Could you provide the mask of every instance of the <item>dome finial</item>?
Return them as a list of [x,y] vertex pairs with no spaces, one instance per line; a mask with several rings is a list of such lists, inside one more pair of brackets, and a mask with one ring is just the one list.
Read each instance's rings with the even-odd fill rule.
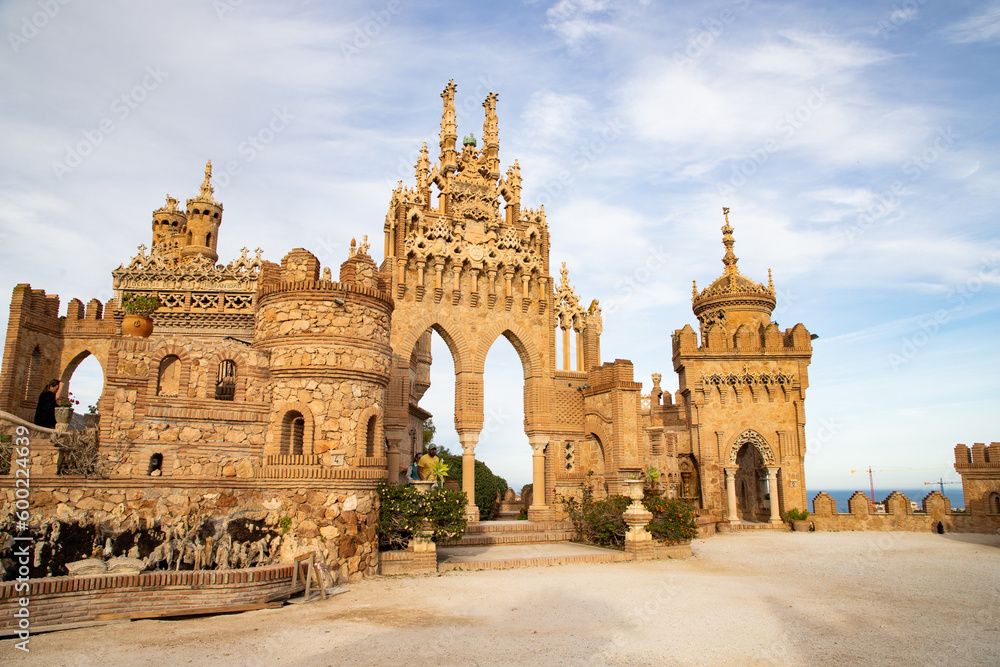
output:
[[726,252],[722,261],[725,266],[725,275],[739,274],[737,266],[738,259],[733,252],[733,247],[735,242],[732,234],[733,230],[728,221],[729,207],[723,207],[723,212],[725,220],[725,224],[722,228],[723,236],[723,243],[726,249]]

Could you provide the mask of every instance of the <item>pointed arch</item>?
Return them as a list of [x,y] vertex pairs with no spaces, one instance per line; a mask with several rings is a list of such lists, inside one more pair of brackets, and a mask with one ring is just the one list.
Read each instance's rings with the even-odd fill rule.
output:
[[751,444],[757,449],[761,456],[765,465],[774,466],[776,460],[771,447],[763,436],[753,429],[746,429],[738,436],[732,440],[728,448],[728,453],[725,460],[728,461],[728,465],[737,466],[737,455],[741,447],[745,444]]
[[520,358],[524,372],[525,380],[541,377],[543,373],[541,356],[530,335],[518,324],[512,318],[508,317],[492,324],[480,335],[480,344],[475,357],[474,371],[480,374],[484,372],[485,362],[488,354],[493,345],[500,336],[505,337],[512,345]]
[[398,345],[392,346],[397,354],[396,360],[398,364],[402,364],[407,367],[418,340],[428,329],[432,329],[438,333],[447,345],[454,361],[456,374],[472,370],[473,366],[473,357],[470,346],[463,332],[462,324],[451,317],[443,317],[435,315],[418,319],[398,340]]

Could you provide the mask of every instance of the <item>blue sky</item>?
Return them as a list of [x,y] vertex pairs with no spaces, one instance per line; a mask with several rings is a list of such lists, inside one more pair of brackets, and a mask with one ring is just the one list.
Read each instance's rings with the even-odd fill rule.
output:
[[[722,272],[721,207],[729,205],[742,272],[763,281],[771,267],[780,302],[773,318],[784,328],[801,321],[816,335],[807,404],[808,488],[865,488],[868,479],[849,470],[866,467],[934,469],[881,475],[877,487],[914,487],[942,475],[953,480],[952,446],[1000,439],[997,327],[1000,247],[997,231],[1000,2],[658,2],[595,0],[514,3],[181,1],[160,3],[37,0],[0,3],[0,130],[0,294],[22,281],[68,299],[110,298],[111,271],[150,239],[150,213],[170,194],[182,200],[195,194],[207,158],[215,164],[217,197],[226,205],[219,249],[223,262],[258,246],[275,262],[293,247],[305,247],[334,268],[344,259],[351,236],[369,235],[378,260],[390,192],[400,178],[408,183],[421,141],[435,150],[443,86],[456,80],[459,133],[481,135],[483,97],[497,91],[502,165],[520,160],[526,206],[545,205],[552,236],[552,267],[565,260],[582,300],[599,299],[604,310],[603,358],[631,358],[640,382],[661,371],[665,388],[677,389],[670,359],[670,333],[695,319],[690,309],[691,280],[705,286]],[[519,369],[513,349],[502,340],[487,360],[486,412],[492,427],[476,453],[517,487],[530,480],[530,451],[521,429]],[[437,415],[440,441],[458,450],[451,426],[451,361],[438,341],[432,386],[424,405]],[[97,392],[81,375],[75,393]]]

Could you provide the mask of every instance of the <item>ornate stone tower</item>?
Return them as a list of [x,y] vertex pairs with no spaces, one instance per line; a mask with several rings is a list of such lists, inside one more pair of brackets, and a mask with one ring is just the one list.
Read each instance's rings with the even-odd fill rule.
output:
[[788,508],[807,508],[804,479],[805,425],[804,401],[812,350],[810,334],[801,323],[783,333],[769,317],[775,305],[774,286],[755,282],[740,274],[733,248],[733,230],[728,221],[729,209],[724,208],[723,243],[725,247],[724,274],[699,294],[695,285],[692,308],[700,323],[701,345],[694,330],[688,325],[673,334],[673,360],[690,427],[691,449],[702,482],[701,503],[721,520],[780,521],[780,513]]
[[164,260],[176,265],[187,234],[187,218],[184,212],[178,209],[178,200],[167,194],[165,205],[153,212],[152,231],[152,251],[158,253]]
[[[520,169],[516,160],[503,175],[500,169],[496,93],[490,93],[484,101],[483,148],[478,150],[475,137],[467,136],[458,152],[453,81],[444,89],[437,164],[432,164],[425,143],[415,166],[416,187],[400,186],[394,191],[385,222],[385,258],[380,270],[389,277],[396,306],[392,322],[393,371],[388,393],[386,426],[390,480],[398,474],[401,455],[410,456],[416,439],[409,435],[418,408],[414,403],[427,387],[420,370],[431,359],[427,345],[431,329],[438,332],[450,348],[456,373],[455,424],[463,450],[463,489],[470,495],[469,517],[478,517],[474,502],[474,451],[483,427],[483,372],[485,357],[496,340],[503,335],[513,345],[521,360],[524,373],[525,431],[532,448],[534,503],[528,515],[541,519],[550,517],[555,466],[554,449],[545,450],[554,431],[555,320],[553,283],[549,271],[549,233],[543,209],[522,209]],[[571,388],[571,398],[582,406],[581,393]],[[579,386],[585,383],[586,373],[572,379]],[[588,349],[596,355],[597,342],[588,340]]]
[[187,200],[186,231],[180,254],[183,262],[197,255],[204,256],[214,263],[218,260],[217,247],[219,227],[221,223],[223,208],[222,204],[213,198],[214,188],[211,184],[212,166],[210,160],[206,166],[204,179],[199,194],[195,197]]

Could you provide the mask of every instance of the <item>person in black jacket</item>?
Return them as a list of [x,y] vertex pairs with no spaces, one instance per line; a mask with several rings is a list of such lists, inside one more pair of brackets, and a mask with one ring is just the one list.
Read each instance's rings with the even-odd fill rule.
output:
[[57,395],[61,385],[61,381],[57,379],[53,379],[46,387],[45,391],[40,394],[37,405],[33,421],[37,425],[48,428],[54,428],[56,423],[55,414],[55,409],[57,405]]

